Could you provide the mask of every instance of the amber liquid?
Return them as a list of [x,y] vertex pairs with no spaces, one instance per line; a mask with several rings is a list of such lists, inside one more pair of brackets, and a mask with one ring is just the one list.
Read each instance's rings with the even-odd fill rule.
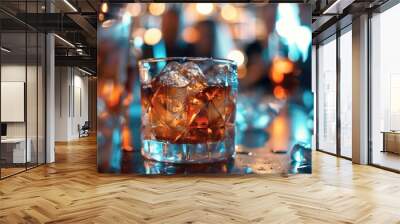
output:
[[142,110],[142,132],[144,139],[149,140],[151,139],[164,141],[175,144],[194,144],[221,141],[227,136],[234,132],[235,104],[235,97],[230,86],[207,86],[200,91],[194,92],[188,87],[173,87],[161,84],[153,81],[150,86],[142,86],[141,90]]

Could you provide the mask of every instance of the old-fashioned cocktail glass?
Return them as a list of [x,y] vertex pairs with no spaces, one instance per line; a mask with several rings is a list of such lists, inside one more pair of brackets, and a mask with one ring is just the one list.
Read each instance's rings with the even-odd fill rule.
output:
[[148,159],[164,162],[177,163],[208,163],[228,160],[234,155],[235,143],[235,118],[238,81],[237,80],[237,67],[234,61],[223,59],[180,57],[173,58],[147,59],[139,61],[141,86],[142,124],[141,136],[142,140],[142,155]]

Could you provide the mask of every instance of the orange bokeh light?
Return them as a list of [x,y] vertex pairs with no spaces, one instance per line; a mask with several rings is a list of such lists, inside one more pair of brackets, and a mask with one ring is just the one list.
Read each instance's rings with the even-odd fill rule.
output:
[[237,21],[239,18],[239,13],[237,9],[233,5],[227,4],[221,8],[221,14],[222,18],[228,21],[233,22]]
[[272,76],[272,80],[276,83],[281,83],[284,79],[284,75],[283,73],[275,72],[273,70]]
[[287,150],[290,136],[290,132],[289,129],[290,125],[287,117],[283,115],[279,115],[279,116],[275,118],[271,125],[269,130],[271,138],[270,145],[272,149],[274,152],[281,151],[285,151]]
[[272,81],[276,83],[280,83],[283,82],[284,79],[286,74],[292,73],[294,70],[294,63],[288,59],[284,58],[277,57],[273,59],[271,71],[271,75]]
[[125,98],[122,103],[124,106],[128,106],[132,103],[133,99],[133,96],[130,92]]
[[101,89],[101,95],[104,99],[108,107],[112,107],[111,108],[116,106],[120,103],[120,99],[123,91],[122,87],[113,83],[107,83],[103,85]]
[[287,96],[286,91],[282,86],[276,86],[273,91],[274,96],[278,99],[283,100],[281,99],[286,99]]
[[199,39],[199,35],[198,30],[192,27],[188,27],[183,31],[182,36],[184,41],[188,43],[194,43],[198,41]]
[[124,127],[122,130],[122,149],[126,151],[131,151],[133,150],[132,143],[131,132],[129,128],[128,127]]
[[243,79],[247,74],[247,70],[246,66],[239,66],[238,69],[238,77],[239,79]]
[[155,16],[159,16],[164,13],[164,12],[166,8],[166,7],[165,3],[150,3],[149,8],[150,15],[151,14]]
[[99,17],[98,18],[100,22],[104,21],[104,17],[105,18],[103,13],[99,13]]

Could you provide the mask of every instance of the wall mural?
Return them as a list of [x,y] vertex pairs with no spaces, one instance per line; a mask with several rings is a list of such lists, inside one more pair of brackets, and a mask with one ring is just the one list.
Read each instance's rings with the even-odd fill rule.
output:
[[197,3],[145,3],[113,4],[103,3],[100,7],[98,26],[98,140],[97,156],[98,171],[108,173],[133,173],[151,175],[194,174],[263,174],[276,173],[280,174],[311,173],[311,146],[313,130],[313,94],[311,90],[311,8],[306,4],[259,4]]

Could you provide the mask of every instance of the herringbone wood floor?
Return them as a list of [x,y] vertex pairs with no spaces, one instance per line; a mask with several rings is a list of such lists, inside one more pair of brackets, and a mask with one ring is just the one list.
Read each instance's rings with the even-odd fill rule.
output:
[[374,223],[400,223],[400,175],[381,170],[373,167],[353,165],[348,161],[320,153],[313,153],[313,175],[278,176],[192,177],[139,177],[131,175],[114,175],[98,174],[96,170],[96,145],[94,137],[79,141],[57,145],[57,163],[40,167],[7,179],[0,181],[0,223],[173,223]]

